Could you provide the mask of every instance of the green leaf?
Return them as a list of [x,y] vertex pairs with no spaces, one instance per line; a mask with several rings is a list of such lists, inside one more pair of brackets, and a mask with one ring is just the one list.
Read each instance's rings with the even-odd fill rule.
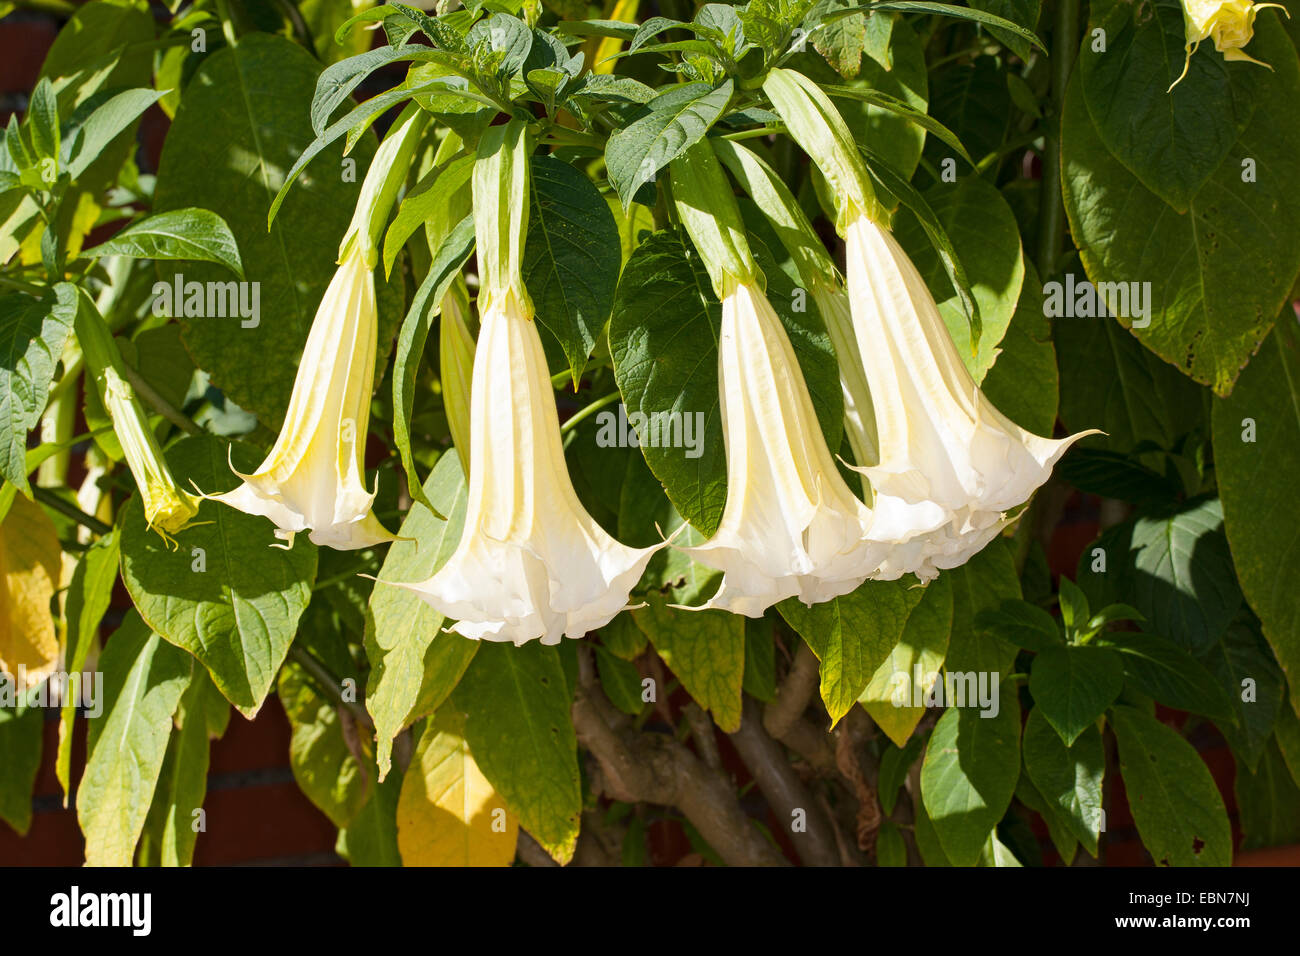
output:
[[62,163],[72,179],[77,180],[103,153],[106,148],[141,117],[147,109],[164,96],[164,92],[151,89],[131,89],[108,95],[101,94],[82,103],[72,115],[69,133],[62,145]]
[[201,667],[192,662],[191,680],[180,700],[178,715],[179,727],[172,732],[141,840],[139,855],[147,865],[178,867],[191,865],[198,833],[196,812],[201,810],[206,797],[210,750],[206,711],[209,700],[224,700]]
[[[629,416],[679,413],[685,422],[704,421],[697,449],[641,446],[645,460],[681,516],[703,535],[712,534],[720,521],[726,499],[726,464],[721,427],[716,346],[722,313],[705,268],[682,229],[660,230],[641,243],[628,261],[618,287],[608,338],[616,376]],[[759,241],[750,239],[754,255],[767,278],[767,295],[790,337],[829,448],[840,448],[843,406],[833,349],[816,312],[794,312],[794,284]]]
[[1020,711],[1014,685],[1002,684],[997,716],[983,717],[978,709],[950,707],[941,717],[930,737],[921,773],[921,791],[925,808],[946,856],[957,866],[975,866],[988,838],[1010,804],[1019,777],[1020,763]]
[[924,702],[940,673],[948,646],[953,616],[953,601],[950,575],[944,574],[924,587],[919,600],[909,614],[901,637],[875,672],[858,700],[888,737],[899,747],[919,739],[911,735],[925,713]]
[[877,835],[876,846],[876,855],[877,865],[883,867],[903,867],[907,865],[907,855],[906,846],[900,830],[897,825],[890,821],[884,821]]
[[[977,0],[970,6],[1010,21],[1032,32],[1035,28],[1041,11],[1041,0]],[[1030,42],[1022,35],[994,26],[989,31],[1022,60],[1029,61],[1031,54]]]
[[1038,709],[1067,746],[1072,745],[1081,733],[1094,723],[1119,694],[1123,686],[1124,674],[1118,654],[1105,647],[1063,645],[1044,649],[1034,660],[1029,685]]
[[1057,354],[1053,343],[1051,326],[1043,310],[1042,284],[1034,266],[1025,258],[1025,277],[1008,328],[998,347],[999,353],[980,384],[985,396],[1005,415],[1017,424],[1036,434],[1052,435],[1058,411],[1058,379]]
[[1003,601],[996,609],[981,610],[975,617],[975,625],[978,630],[988,632],[1017,646],[1037,652],[1043,652],[1064,647],[1064,642],[1057,622],[1049,613],[1040,608],[1020,600]]
[[[1015,798],[1042,817],[1047,827],[1050,839],[1065,864],[1069,865],[1073,862],[1079,844],[1068,822],[1057,808],[1048,802],[1033,783],[1026,771],[1021,774],[1015,793]],[[1052,730],[1052,738],[1060,745],[1059,739]]]
[[1288,477],[1300,470],[1300,338],[1293,320],[1282,320],[1251,363],[1230,398],[1215,402],[1213,413],[1213,444],[1218,485],[1222,499],[1227,537],[1242,590],[1261,621],[1264,633],[1290,683],[1293,708],[1300,702],[1300,565],[1288,558],[1300,545],[1300,524],[1278,517],[1294,513],[1295,487]]
[[632,716],[638,715],[643,708],[641,676],[636,666],[616,656],[602,646],[596,646],[595,651],[597,671],[603,689],[612,704],[620,710]]
[[1079,60],[1079,81],[1092,123],[1109,152],[1177,212],[1185,212],[1196,193],[1222,163],[1262,101],[1264,71],[1230,63],[1220,56],[1191,56],[1185,76],[1170,90],[1184,69],[1186,37],[1183,11],[1176,4],[1153,4],[1139,12],[1130,4],[1116,3],[1091,7],[1089,30],[1103,30],[1106,37],[1105,52],[1082,45]]
[[626,209],[641,186],[654,180],[659,170],[699,141],[724,112],[732,96],[733,84],[728,80],[716,89],[705,83],[697,82],[672,87],[647,103],[639,116],[625,127],[611,134],[606,145],[606,160],[608,176]]
[[[1070,433],[1096,427],[1106,433],[1081,440],[1083,447],[1105,448],[1124,454],[1147,442],[1164,449],[1173,449],[1181,438],[1196,427],[1204,417],[1203,390],[1141,345],[1135,336],[1117,323],[1099,320],[1066,320],[1054,322],[1052,334],[1059,354],[1073,357],[1060,365],[1060,415]],[[1060,464],[1067,466],[1071,455]]]
[[347,828],[340,831],[335,851],[355,867],[394,867],[402,865],[397,839],[396,810],[404,777],[400,771],[389,774],[385,780],[372,787],[369,799]]
[[[301,615],[308,602],[316,570],[316,547],[299,539],[291,550],[274,547],[273,525],[264,519],[215,502],[202,503],[197,523],[178,534],[179,550],[171,550],[161,537],[146,527],[141,499],[137,494],[127,503],[122,520],[122,577],[145,622],[167,641],[189,651],[206,666],[223,695],[250,720],[260,708],[287,653]],[[239,483],[228,462],[228,453],[235,467],[245,474],[254,472],[261,456],[247,444],[226,445],[213,437],[197,436],[182,439],[168,449],[165,458],[179,484],[192,482],[209,494],[228,491]]]
[[442,630],[446,619],[415,594],[386,582],[424,582],[449,558],[461,535],[468,492],[457,454],[443,454],[425,484],[425,493],[449,519],[442,520],[423,507],[412,507],[401,524],[399,538],[389,550],[369,600],[365,631],[365,652],[371,665],[366,692],[366,705],[375,722],[380,780],[390,771],[393,738],[421,716],[438,708],[459,682],[481,644]]
[[383,254],[385,274],[390,274],[401,248],[415,231],[430,221],[439,224],[429,230],[429,235],[450,235],[458,221],[454,216],[462,204],[468,207],[469,183],[475,157],[471,154],[450,160],[438,170],[431,181],[423,181],[406,194],[385,235]]
[[[867,690],[878,670],[889,661],[891,653],[903,638],[910,617],[925,592],[908,579],[894,581],[867,581],[849,594],[809,607],[792,597],[776,605],[779,611],[821,660],[820,681],[821,694],[834,726]],[[885,679],[892,689],[898,686],[893,674]]]
[[1217,641],[1240,608],[1242,599],[1222,523],[1222,506],[1217,498],[1190,504],[1168,517],[1139,518],[1133,528],[1132,543],[1135,606],[1147,616],[1153,630],[1167,635],[1194,653],[1201,652]]
[[1103,784],[1105,769],[1105,756],[1101,734],[1095,725],[1089,725],[1068,747],[1048,721],[1040,705],[1031,710],[1026,721],[1022,745],[1026,772],[1034,787],[1048,805],[1067,825],[1071,833],[1093,857],[1097,857],[1099,836],[1103,818]]
[[572,695],[557,650],[534,641],[519,647],[485,641],[452,696],[452,703],[466,714],[465,738],[481,770],[525,828],[561,865],[571,860],[577,840],[582,803],[576,739],[570,715]]
[[1264,749],[1254,770],[1239,763],[1234,786],[1243,835],[1242,850],[1273,846],[1287,846],[1300,842],[1300,789],[1290,774],[1276,742],[1270,740]]
[[172,717],[191,678],[192,658],[155,635],[133,612],[108,642],[99,662],[103,702],[103,716],[89,721],[86,767],[77,790],[77,815],[85,840],[85,859],[88,866],[131,866],[163,765],[172,728]]
[[1046,52],[1044,45],[1033,32],[999,16],[981,10],[949,4],[916,0],[888,0],[888,2],[873,2],[860,7],[850,8],[860,10],[910,12],[927,13],[967,20],[998,28],[1005,33],[1018,37]]
[[[260,318],[256,327],[246,327],[238,317],[181,317],[184,341],[198,365],[210,373],[212,383],[240,407],[254,413],[268,426],[277,427],[288,404],[297,363],[324,290],[334,274],[339,244],[351,218],[366,166],[374,152],[374,137],[368,135],[355,147],[356,175],[345,181],[340,148],[323,151],[309,167],[311,179],[292,190],[273,226],[267,231],[267,209],[295,159],[312,137],[306,114],[320,65],[302,47],[282,37],[252,31],[237,44],[209,54],[187,86],[182,104],[168,133],[159,166],[154,213],[204,206],[225,219],[238,245],[249,283],[258,283]],[[392,331],[400,314],[401,284],[377,286],[380,328],[376,362],[382,378]],[[186,282],[230,281],[226,268],[196,262],[181,269]],[[219,133],[224,161],[213,162],[213,137]],[[163,267],[160,278],[172,282],[177,267]]]
[[1225,693],[1236,721],[1221,718],[1216,722],[1240,764],[1254,772],[1267,741],[1271,735],[1286,693],[1285,679],[1257,625],[1252,621],[1237,619],[1204,657],[1204,664]]
[[321,694],[302,668],[292,661],[280,669],[277,692],[292,729],[289,756],[292,773],[302,793],[340,829],[347,827],[368,800],[370,785],[366,770],[348,745],[339,711],[333,703]]
[[[1137,337],[1150,349],[1194,380],[1211,386],[1218,395],[1227,394],[1287,300],[1300,262],[1300,196],[1289,187],[1287,172],[1300,148],[1300,132],[1289,120],[1291,103],[1300,97],[1300,73],[1294,49],[1276,23],[1267,18],[1257,21],[1253,54],[1272,65],[1272,71],[1256,68],[1251,74],[1260,104],[1210,175],[1180,211],[1146,187],[1108,151],[1086,107],[1079,70],[1068,90],[1062,116],[1062,151],[1065,202],[1072,234],[1092,283],[1151,282]],[[1202,68],[1217,57],[1193,57],[1193,68]],[[1246,160],[1255,171],[1254,181],[1243,181]],[[1120,325],[1134,326],[1134,317],[1119,317]]]
[[898,795],[912,767],[921,755],[926,742],[926,737],[923,733],[912,737],[902,746],[885,746],[881,755],[877,791],[882,809],[886,815],[893,815]]
[[[7,707],[0,707],[0,765],[6,769],[0,777],[0,817],[21,836],[25,836],[31,824],[33,791],[37,774],[41,764],[44,722],[41,708],[35,707]],[[9,676],[5,675],[2,679],[12,688]]]
[[1232,720],[1234,712],[1230,701],[1217,681],[1188,651],[1169,641],[1155,635],[1129,632],[1107,632],[1097,638],[1098,644],[1119,652],[1125,674],[1144,693],[1167,706],[1201,714],[1219,720]]
[[47,76],[38,81],[31,94],[26,111],[26,124],[37,159],[57,159],[60,154],[60,132],[58,106],[52,84]]
[[3,424],[3,445],[0,449],[0,475],[26,494],[29,487],[26,464],[27,433],[35,427],[45,409],[51,383],[75,319],[78,306],[77,288],[69,283],[60,283],[53,288],[54,297],[38,299],[21,293],[0,294],[0,420]]
[[1232,858],[1232,836],[1221,796],[1209,771],[1193,747],[1179,733],[1133,707],[1117,706],[1110,713],[1118,744],[1120,768],[1132,813],[1140,838],[1159,866],[1227,866]]
[[[66,638],[66,668],[69,675],[82,673],[91,648],[96,646],[100,624],[110,604],[113,589],[117,581],[120,550],[120,531],[115,529],[92,544],[74,570],[65,599]],[[60,711],[56,774],[65,795],[65,803],[71,792],[70,775],[74,725],[78,699],[72,698],[65,702]]]
[[953,625],[946,658],[946,669],[951,672],[972,672],[997,671],[1004,675],[1010,672],[1017,654],[1017,647],[1001,637],[981,631],[974,625],[978,614],[985,609],[997,608],[1003,600],[1021,598],[1020,582],[1016,573],[1010,543],[1004,539],[997,539],[964,565],[945,573],[953,579]]
[[570,365],[575,389],[585,365],[610,315],[622,261],[617,224],[604,198],[585,174],[555,157],[537,155],[531,159],[531,209],[522,267],[523,280],[535,307],[537,321],[558,340]]
[[421,46],[386,46],[365,52],[330,65],[321,72],[314,85],[314,91],[311,96],[310,117],[311,130],[319,137],[323,135],[335,111],[370,74],[381,67],[398,62],[430,62],[448,65],[451,61],[447,54]]
[[997,356],[997,348],[1008,328],[1019,301],[1025,273],[1019,230],[1010,207],[997,189],[979,177],[965,175],[955,183],[938,183],[923,194],[950,240],[965,271],[969,288],[978,304],[980,324],[977,353],[973,347],[973,337],[960,299],[938,254],[916,216],[910,211],[901,212],[896,220],[894,234],[928,284],[961,357],[978,383],[984,378]]
[[761,701],[770,702],[775,698],[775,651],[773,622],[769,618],[752,619],[746,618],[745,623],[745,643],[743,688],[744,692]]
[[412,497],[432,510],[436,516],[443,517],[427,498],[416,473],[410,431],[419,366],[434,319],[439,313],[442,301],[474,249],[475,227],[472,214],[465,217],[452,230],[438,250],[426,276],[414,296],[398,335],[392,376],[394,409],[393,425],[394,441],[399,453]]
[[663,595],[653,591],[645,596],[647,606],[632,612],[634,619],[669,668],[700,706],[711,712],[715,723],[725,732],[733,732],[740,727],[745,644],[745,626],[743,617],[716,610],[686,611],[669,608]]
[[187,208],[169,211],[137,220],[104,243],[82,252],[80,259],[92,259],[112,255],[155,260],[179,260],[213,262],[224,266],[241,279],[244,275],[236,240],[224,220],[214,212],[200,208]]

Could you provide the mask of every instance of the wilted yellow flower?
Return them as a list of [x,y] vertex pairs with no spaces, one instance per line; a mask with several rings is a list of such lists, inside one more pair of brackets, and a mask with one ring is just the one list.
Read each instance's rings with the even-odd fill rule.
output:
[[1186,35],[1186,56],[1183,71],[1168,89],[1172,90],[1187,75],[1191,56],[1202,41],[1212,38],[1216,48],[1227,61],[1244,61],[1271,68],[1268,64],[1250,57],[1243,49],[1252,39],[1254,19],[1259,10],[1272,7],[1287,11],[1281,3],[1252,3],[1247,0],[1183,0],[1183,11]]
[[167,540],[188,525],[197,516],[200,498],[182,489],[176,482],[164,460],[161,450],[130,385],[113,366],[105,368],[100,378],[104,400],[120,444],[141,496],[148,526],[157,531]]

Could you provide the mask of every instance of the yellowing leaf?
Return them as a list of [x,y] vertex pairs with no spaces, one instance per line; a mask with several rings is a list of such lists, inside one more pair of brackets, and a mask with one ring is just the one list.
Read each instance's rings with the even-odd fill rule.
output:
[[19,690],[39,684],[56,666],[59,650],[51,604],[59,580],[61,549],[53,523],[40,506],[21,496],[16,496],[0,528],[0,576],[3,580],[3,602],[0,606],[0,671],[17,676],[17,667],[24,667],[25,675]]
[[446,707],[430,719],[419,742],[414,759],[403,780],[397,808],[398,846],[405,866],[509,866],[515,855],[519,824],[478,767],[465,741],[463,716]]

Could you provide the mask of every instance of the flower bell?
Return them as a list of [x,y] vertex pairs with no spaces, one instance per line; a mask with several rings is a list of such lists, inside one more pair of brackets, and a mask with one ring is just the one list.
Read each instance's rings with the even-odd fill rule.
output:
[[823,435],[790,340],[764,292],[730,190],[708,143],[699,143],[671,165],[673,193],[681,218],[706,264],[723,307],[719,343],[719,386],[727,469],[727,500],[719,527],[703,545],[682,549],[695,560],[724,572],[718,591],[702,608],[719,608],[752,617],[761,616],[770,605],[793,596],[809,606],[854,590],[875,571],[886,550],[870,540],[871,512],[851,491],[839,473]]
[[363,548],[395,540],[370,511],[376,492],[366,490],[364,479],[364,453],[377,347],[378,321],[373,271],[377,258],[376,243],[426,122],[423,111],[414,106],[401,116],[375,155],[365,179],[351,225],[341,247],[339,266],[319,305],[300,362],[284,423],[272,449],[253,475],[238,474],[243,483],[230,492],[209,496],[241,511],[267,517],[277,526],[276,535],[290,548],[296,534],[308,530],[311,542],[341,550]]
[[474,355],[470,405],[469,480],[466,516],[458,546],[444,566],[423,583],[402,584],[455,623],[450,629],[466,637],[521,644],[534,639],[554,645],[564,636],[576,638],[604,625],[628,605],[628,595],[659,545],[640,549],[624,546],[603,530],[580,503],[566,467],[553,388],[530,300],[519,275],[528,211],[528,154],[521,122],[490,128],[481,138],[473,178],[480,288],[478,299],[480,330]]
[[1007,419],[983,395],[961,359],[924,281],[893,235],[877,221],[883,216],[843,121],[823,92],[796,72],[775,69],[764,87],[796,140],[823,169],[833,169],[843,184],[837,227],[846,240],[847,300],[851,329],[845,329],[842,302],[822,307],[827,326],[837,326],[837,358],[865,378],[873,428],[848,422],[859,464],[855,469],[867,477],[872,495],[874,541],[895,543],[874,577],[891,580],[909,572],[929,581],[942,569],[960,566],[993,539],[1009,522],[1004,512],[1024,502],[1049,476],[1053,465],[1073,443],[1092,431],[1057,440],[1033,435]]
[[1184,79],[1190,66],[1190,58],[1202,41],[1213,38],[1216,51],[1222,52],[1225,61],[1244,61],[1271,68],[1268,64],[1250,57],[1243,49],[1253,38],[1253,23],[1258,10],[1273,7],[1287,11],[1281,3],[1252,3],[1247,0],[1183,0],[1183,10],[1186,38],[1186,56],[1183,71],[1170,87],[1170,91]]
[[76,331],[90,377],[95,382],[142,500],[147,526],[158,533],[169,546],[175,546],[172,536],[191,524],[198,513],[200,498],[182,489],[170,471],[147,418],[129,381],[117,347],[105,322],[87,298],[83,296],[76,318]]

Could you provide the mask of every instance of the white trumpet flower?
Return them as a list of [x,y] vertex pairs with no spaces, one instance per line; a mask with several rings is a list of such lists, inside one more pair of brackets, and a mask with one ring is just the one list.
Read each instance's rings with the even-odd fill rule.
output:
[[1093,430],[1057,440],[1034,435],[1009,420],[983,395],[961,359],[925,282],[890,232],[863,214],[851,220],[846,229],[846,271],[856,350],[839,360],[862,364],[873,400],[877,457],[855,468],[867,477],[873,493],[873,539],[899,543],[876,576],[889,579],[911,571],[928,581],[942,569],[960,566],[992,540],[1009,522],[1005,512],[1023,503],[1049,477],[1054,464],[1072,444]]
[[533,639],[556,645],[563,636],[578,638],[603,625],[628,606],[629,595],[654,553],[667,542],[639,550],[621,544],[601,528],[580,503],[566,467],[552,383],[530,300],[520,278],[522,240],[527,231],[529,158],[522,122],[489,128],[480,141],[473,177],[480,288],[479,296],[480,330],[474,354],[469,417],[469,475],[465,521],[457,547],[445,564],[424,583],[402,584],[455,623],[450,629],[468,638],[523,644]]
[[364,548],[395,539],[370,512],[375,494],[365,488],[363,455],[373,383],[378,322],[372,269],[358,243],[354,243],[328,286],[316,314],[299,367],[284,424],[273,448],[253,475],[237,473],[244,482],[230,492],[210,497],[247,513],[265,516],[277,526],[276,535],[290,547],[295,534],[308,530],[311,542],[341,550]]
[[793,597],[810,606],[853,591],[875,571],[887,549],[869,539],[873,515],[842,479],[823,436],[802,374],[786,332],[763,292],[755,284],[741,283],[723,298],[719,351],[720,396],[728,473],[726,506],[718,529],[703,545],[682,550],[701,563],[725,572],[718,591],[703,608],[718,608],[755,618],[776,602]]
[[640,549],[624,546],[605,532],[580,503],[566,467],[554,394],[541,341],[527,299],[510,290],[485,302],[480,294],[480,330],[475,355],[471,395],[468,502],[461,540],[446,564],[424,583],[404,585],[455,623],[450,629],[466,637],[520,644],[539,638],[543,644],[558,644],[562,636],[577,638],[603,625],[628,606],[628,595],[659,545]]
[[276,535],[290,548],[295,535],[307,530],[312,543],[340,550],[358,549],[396,540],[371,513],[375,493],[364,484],[364,456],[377,350],[378,318],[373,272],[378,256],[376,245],[428,118],[414,103],[399,118],[373,158],[340,250],[338,267],[318,306],[297,372],[285,419],[273,448],[251,476],[236,472],[243,483],[228,493],[207,496],[250,514],[265,516],[277,526]]

